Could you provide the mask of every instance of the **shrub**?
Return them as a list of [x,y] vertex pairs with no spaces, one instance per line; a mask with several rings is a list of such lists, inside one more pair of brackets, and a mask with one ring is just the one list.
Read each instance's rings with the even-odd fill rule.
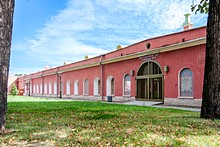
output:
[[13,84],[11,89],[10,92],[10,96],[11,94],[14,98],[14,96],[18,95],[18,90],[15,84]]

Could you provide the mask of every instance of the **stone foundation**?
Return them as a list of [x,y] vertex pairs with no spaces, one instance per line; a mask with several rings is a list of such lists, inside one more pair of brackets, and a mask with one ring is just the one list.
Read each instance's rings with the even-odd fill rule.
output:
[[[107,96],[103,96],[103,100],[102,99],[102,97],[100,96],[90,96],[74,95],[62,95],[62,99],[66,99],[79,100],[84,100],[95,101],[108,101],[108,97]],[[122,102],[135,101],[135,97],[124,97],[116,96],[112,96],[112,101],[115,102]],[[52,98],[60,98],[58,94],[58,96],[58,97],[57,96],[57,95],[50,95],[46,94],[48,95],[34,94],[36,95],[32,95],[30,96],[39,97],[44,97],[48,98],[50,97]]]
[[202,99],[192,99],[184,98],[186,99],[182,98],[164,98],[164,105],[176,106],[180,106],[193,107],[201,107],[202,103]]
[[[201,107],[202,101],[202,99],[198,99],[180,98],[164,98],[164,105],[175,106],[193,107]],[[108,101],[108,97],[107,96],[103,96],[103,100],[101,96],[86,96],[78,95],[80,96],[72,95],[64,95],[63,94],[62,99],[79,100],[97,101],[104,101]],[[128,97],[112,96],[112,102],[123,102],[136,101],[135,97]],[[55,98],[61,98],[56,96],[58,95],[43,95],[37,94],[39,95],[33,95],[31,96],[41,97],[45,97],[50,98],[48,97]]]

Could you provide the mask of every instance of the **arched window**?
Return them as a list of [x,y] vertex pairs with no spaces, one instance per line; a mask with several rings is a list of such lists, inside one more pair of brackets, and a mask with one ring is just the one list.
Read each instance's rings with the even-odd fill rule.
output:
[[130,96],[131,94],[131,79],[129,74],[128,74],[124,76],[124,85],[123,83],[124,87],[123,90],[124,88],[124,95]]
[[45,83],[44,86],[44,94],[47,94],[47,83]]
[[49,94],[52,94],[52,83],[50,81],[49,86]]
[[96,78],[94,81],[94,95],[101,95],[101,82],[99,78]]
[[70,95],[70,81],[67,81],[66,84],[66,95]]
[[180,73],[180,77],[179,75],[180,78],[179,80],[180,82],[180,96],[183,97],[192,97],[193,95],[193,75],[192,71],[188,68],[183,69]]
[[99,78],[98,83],[98,95],[101,95],[101,82]]
[[107,90],[106,88],[107,92],[106,91],[107,95],[108,96],[113,96],[114,94],[114,89],[115,91],[114,86],[114,82],[115,82],[113,77],[111,76],[110,75],[107,79],[107,84],[106,82],[107,85],[106,86]]
[[42,84],[40,84],[40,94],[42,94]]
[[53,90],[54,94],[57,94],[57,84],[58,83],[54,82],[54,87],[53,89],[54,91]]
[[79,90],[79,84],[78,80],[75,80],[74,83],[74,95],[79,95],[78,88]]
[[89,84],[87,79],[85,79],[83,85],[83,94],[85,95],[89,95]]
[[151,75],[162,74],[162,72],[160,68],[156,63],[152,62],[145,62],[140,68],[137,75],[139,76],[146,75]]
[[37,83],[36,89],[36,93],[39,94],[39,85]]
[[35,88],[36,87],[34,83],[33,88],[33,93],[35,94],[36,93]]

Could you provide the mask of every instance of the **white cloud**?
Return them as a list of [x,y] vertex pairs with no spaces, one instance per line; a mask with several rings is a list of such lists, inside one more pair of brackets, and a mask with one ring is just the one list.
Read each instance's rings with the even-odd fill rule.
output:
[[[190,11],[191,1],[185,0],[182,1],[178,0],[134,0],[86,0],[82,1],[76,0],[69,0],[65,9],[61,10],[57,15],[52,17],[46,22],[44,27],[39,29],[35,36],[28,36],[29,39],[25,41],[21,40],[15,44],[17,50],[29,49],[25,54],[31,61],[29,62],[38,62],[46,65],[55,66],[61,65],[64,61],[71,62],[83,59],[85,55],[89,55],[93,57],[96,55],[102,54],[110,50],[115,49],[118,44],[130,45],[130,44],[135,43],[140,40],[171,32],[177,29],[181,29],[184,19],[184,14]],[[200,21],[200,15],[194,20]]]

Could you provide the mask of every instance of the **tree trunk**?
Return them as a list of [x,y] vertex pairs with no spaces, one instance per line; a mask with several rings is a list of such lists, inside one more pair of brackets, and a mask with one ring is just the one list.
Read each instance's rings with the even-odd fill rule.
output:
[[201,118],[216,119],[220,119],[220,5],[219,0],[210,0],[209,5],[209,11],[207,29],[207,38],[206,49],[205,70],[204,78],[203,93],[203,98],[201,112]]
[[10,54],[12,35],[13,18],[14,10],[14,0],[0,0],[0,133],[3,133],[5,130],[5,125],[7,106],[7,88],[8,74],[9,68]]

